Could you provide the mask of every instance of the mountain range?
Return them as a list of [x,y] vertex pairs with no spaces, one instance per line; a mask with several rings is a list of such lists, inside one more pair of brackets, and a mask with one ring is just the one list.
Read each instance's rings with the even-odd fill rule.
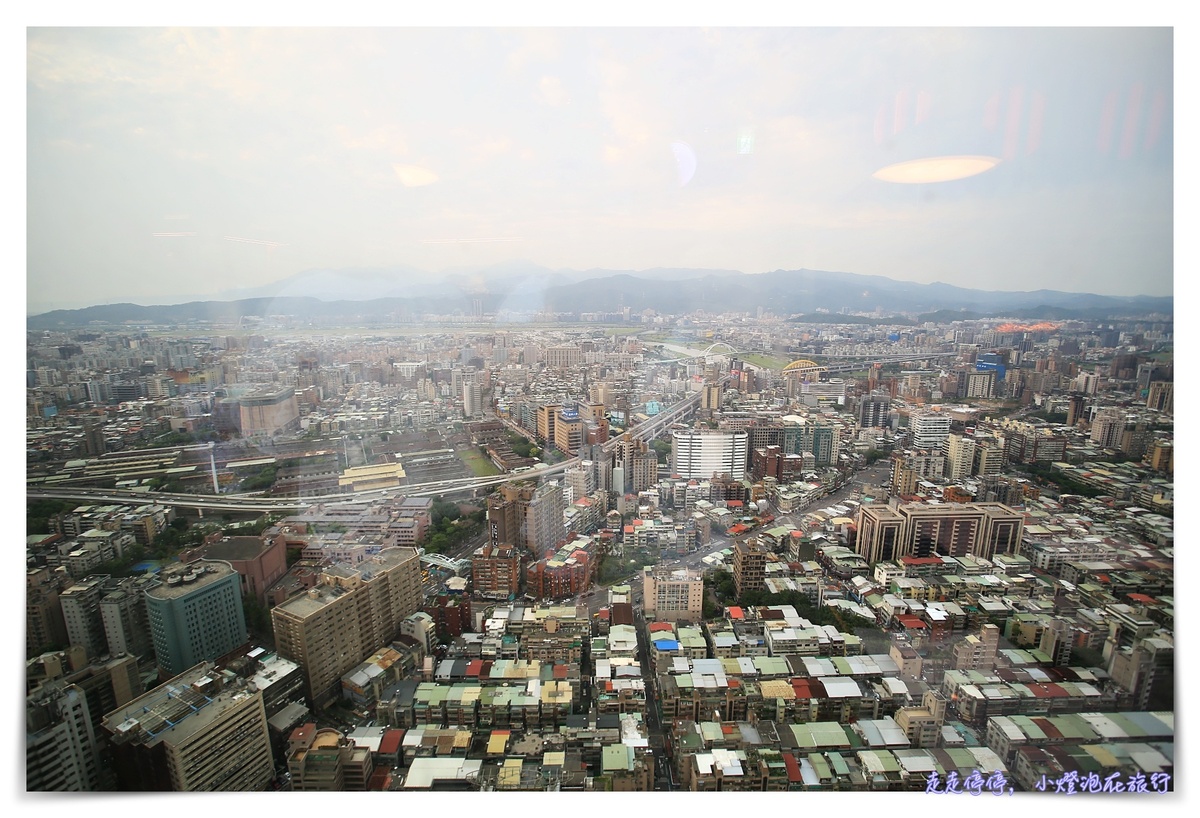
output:
[[547,269],[524,261],[484,268],[457,268],[436,275],[406,267],[304,271],[264,287],[224,292],[216,300],[149,306],[126,303],[53,311],[27,317],[27,329],[40,330],[93,324],[219,322],[284,315],[326,323],[333,321],[408,322],[427,314],[494,314],[618,312],[627,307],[634,315],[649,309],[658,313],[723,312],[754,312],[761,307],[779,316],[847,312],[920,319],[923,314],[938,312],[942,321],[950,316],[1067,319],[1099,319],[1153,314],[1173,316],[1173,297],[1100,295],[1046,290],[1019,292],[974,289],[940,282],[921,284],[871,275],[801,269],[752,274],[729,270],[658,268],[640,271]]

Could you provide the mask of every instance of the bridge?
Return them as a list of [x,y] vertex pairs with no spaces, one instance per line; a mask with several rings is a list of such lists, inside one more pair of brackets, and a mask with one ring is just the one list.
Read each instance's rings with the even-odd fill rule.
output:
[[424,566],[438,568],[459,575],[470,565],[470,561],[465,559],[458,560],[449,558],[439,554],[424,553],[420,557],[420,563]]
[[[806,359],[794,361],[783,369],[783,374],[797,374],[838,373],[858,371],[878,365],[955,357],[958,353],[953,351],[897,354],[876,356],[810,353],[812,357],[822,359],[824,363]],[[694,355],[665,359],[658,359],[645,362],[647,366],[656,366],[709,358],[717,354],[724,355],[763,355],[764,349],[737,349],[726,342],[721,341],[710,345],[703,351]],[[719,347],[724,347],[728,352],[715,352]]]

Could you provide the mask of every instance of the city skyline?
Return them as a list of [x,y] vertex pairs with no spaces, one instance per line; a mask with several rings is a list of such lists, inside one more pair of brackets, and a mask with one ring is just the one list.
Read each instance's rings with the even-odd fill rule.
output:
[[[119,301],[214,299],[311,270],[386,269],[435,272],[527,261],[553,269],[822,269],[999,290],[1054,289],[1116,295],[1172,295],[1173,35],[1172,29],[798,28],[101,29],[30,28],[27,41],[28,313]],[[926,167],[925,183],[898,183],[899,162],[941,156],[989,156],[965,168]]]

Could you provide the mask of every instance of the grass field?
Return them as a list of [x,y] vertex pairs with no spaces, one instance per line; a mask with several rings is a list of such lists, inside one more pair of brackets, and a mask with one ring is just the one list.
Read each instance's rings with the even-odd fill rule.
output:
[[759,354],[748,354],[740,356],[742,359],[756,366],[769,369],[781,370],[791,361],[786,361],[781,359]]
[[476,477],[484,477],[497,475],[501,473],[500,471],[490,459],[483,455],[476,449],[459,451],[459,456],[468,466]]

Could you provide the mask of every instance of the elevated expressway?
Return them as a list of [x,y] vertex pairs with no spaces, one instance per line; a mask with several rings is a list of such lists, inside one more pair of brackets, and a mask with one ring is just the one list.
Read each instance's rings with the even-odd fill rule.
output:
[[[505,474],[487,477],[459,478],[350,493],[331,494],[302,498],[271,497],[260,494],[224,495],[206,495],[91,488],[29,486],[26,491],[28,499],[63,499],[94,503],[135,504],[152,504],[195,509],[200,512],[295,513],[315,505],[352,505],[369,503],[396,496],[423,497],[463,493],[516,480],[552,477],[578,465],[582,460],[577,456],[553,465],[543,464],[519,475]],[[694,392],[628,431],[636,439],[648,442],[666,431],[673,424],[683,420],[700,404],[702,392]],[[802,375],[832,372],[854,371],[880,363],[904,362],[948,357],[954,354],[945,352],[917,355],[902,355],[850,362],[821,364],[808,360],[793,361],[784,371]],[[645,362],[652,365],[706,357],[716,354],[749,354],[753,351],[739,351],[721,342],[690,358]],[[601,445],[604,451],[612,451],[619,444],[619,438],[614,438]],[[210,444],[176,448],[182,449],[204,449],[213,452]],[[729,347],[729,352],[713,352],[719,346]]]

